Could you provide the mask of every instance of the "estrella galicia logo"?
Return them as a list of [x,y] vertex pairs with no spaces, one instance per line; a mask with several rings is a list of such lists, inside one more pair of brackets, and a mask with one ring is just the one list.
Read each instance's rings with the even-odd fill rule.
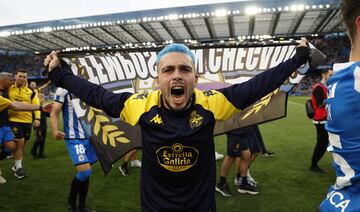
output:
[[204,118],[195,111],[192,111],[189,121],[189,124],[192,129],[193,129],[202,125],[203,119]]
[[216,94],[217,93],[213,91],[215,90],[206,90],[208,91],[203,91],[203,94],[209,97],[210,96],[212,96]]
[[189,169],[195,165],[198,159],[199,153],[195,148],[187,146],[183,146],[183,145],[179,143],[176,143],[171,146],[166,146],[159,148],[156,152],[158,161],[161,166],[169,171],[174,172],[182,172]]
[[146,92],[138,94],[135,98],[134,96],[134,99],[144,99],[148,98],[148,93]]

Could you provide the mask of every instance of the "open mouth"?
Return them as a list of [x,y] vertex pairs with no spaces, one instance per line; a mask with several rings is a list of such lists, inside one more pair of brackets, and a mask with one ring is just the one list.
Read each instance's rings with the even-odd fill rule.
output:
[[175,86],[171,88],[171,95],[175,97],[181,97],[185,92],[185,90],[183,86]]

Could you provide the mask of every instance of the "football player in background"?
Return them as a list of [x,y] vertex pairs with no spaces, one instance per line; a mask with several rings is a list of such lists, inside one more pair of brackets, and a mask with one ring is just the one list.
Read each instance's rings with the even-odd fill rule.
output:
[[336,171],[336,181],[334,185],[329,188],[329,192],[320,206],[320,211],[360,211],[360,0],[343,0],[341,4],[341,11],[343,20],[346,26],[351,43],[351,51],[348,63],[334,64],[333,69],[333,75],[328,81],[328,98],[326,101],[326,106],[328,117],[326,128],[329,134],[329,144],[328,151],[332,153],[333,161],[333,165]]

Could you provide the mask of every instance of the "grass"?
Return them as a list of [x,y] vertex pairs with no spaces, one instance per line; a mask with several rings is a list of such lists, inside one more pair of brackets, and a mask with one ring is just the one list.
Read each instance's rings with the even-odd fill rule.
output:
[[[251,175],[259,182],[260,194],[256,196],[245,195],[237,193],[233,181],[235,173],[233,168],[227,177],[233,196],[226,198],[216,193],[216,199],[217,208],[219,212],[228,211],[318,211],[318,206],[325,196],[329,185],[335,181],[334,172],[331,167],[331,156],[327,152],[319,165],[326,170],[327,174],[315,174],[308,171],[310,160],[315,142],[315,128],[311,122],[306,116],[304,107],[305,97],[290,97],[288,105],[288,114],[286,118],[261,125],[260,128],[267,148],[276,153],[274,157],[270,158],[259,157],[251,168]],[[64,200],[69,191],[69,185],[76,172],[68,155],[63,141],[55,141],[48,132],[45,150],[47,158],[36,160],[32,159],[29,153],[33,141],[28,143],[23,164],[30,176],[20,180],[15,178],[11,172],[12,160],[1,161],[0,166],[2,174],[9,182],[0,185],[0,211],[13,212],[66,211]],[[117,169],[120,163],[119,161],[107,176],[104,176],[99,163],[94,165],[90,185],[90,190],[87,201],[88,205],[100,212],[125,211],[140,211],[139,168],[130,168],[131,176],[123,177]],[[221,153],[226,153],[226,136],[217,136],[215,140],[216,150]],[[220,173],[221,161],[217,161],[218,177]]]

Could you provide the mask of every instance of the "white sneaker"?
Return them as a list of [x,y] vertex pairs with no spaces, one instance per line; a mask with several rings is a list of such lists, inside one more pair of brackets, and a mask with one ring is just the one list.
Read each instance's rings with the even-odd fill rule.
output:
[[1,169],[0,172],[0,184],[3,184],[7,182],[6,179],[1,176]]
[[219,153],[215,151],[215,158],[216,160],[220,160],[224,158],[224,155]]
[[133,160],[131,161],[130,162],[130,166],[133,167],[139,167],[140,169],[141,165],[142,165],[140,160]]
[[253,178],[252,177],[250,174],[249,170],[248,169],[247,176],[247,177],[249,184],[254,185],[256,186],[258,182]]
[[234,185],[236,186],[240,186],[241,184],[241,180],[240,179],[242,178],[239,178],[235,177],[234,180]]

